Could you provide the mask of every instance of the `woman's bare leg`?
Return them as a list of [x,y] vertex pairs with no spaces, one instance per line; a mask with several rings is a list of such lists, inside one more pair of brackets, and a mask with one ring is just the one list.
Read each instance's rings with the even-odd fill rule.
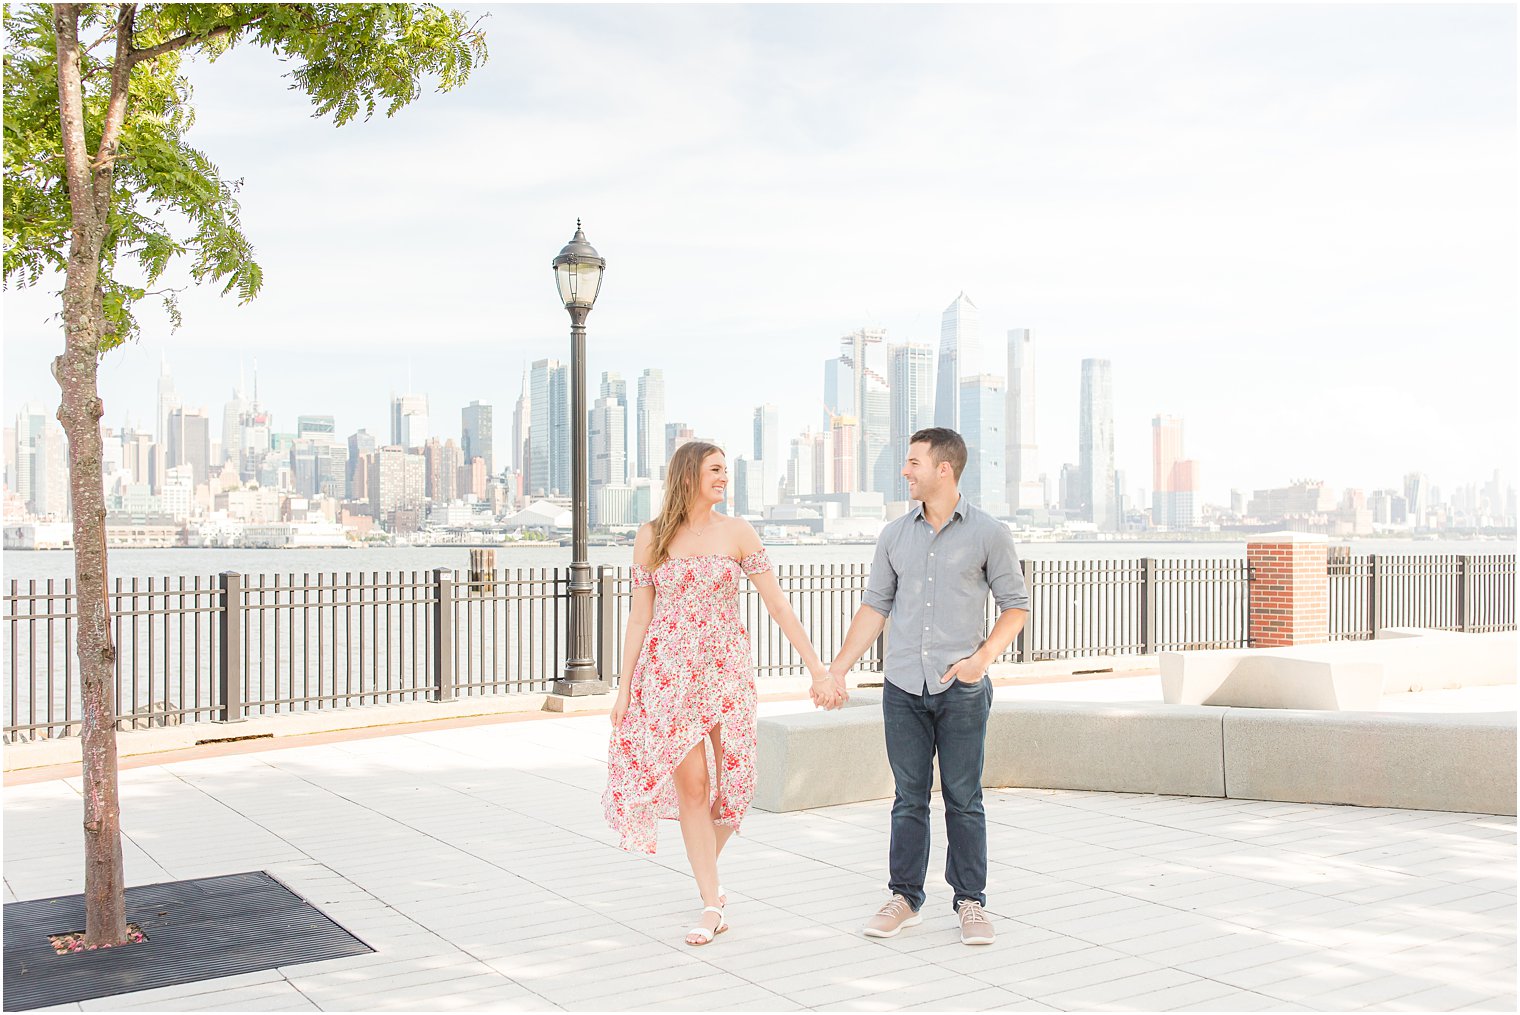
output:
[[[673,775],[677,795],[680,826],[690,866],[697,884],[704,906],[719,906],[716,835],[709,808],[709,785],[704,743],[699,742],[677,766]],[[701,923],[715,929],[719,922],[716,914],[703,913]],[[694,944],[698,940],[689,935],[687,941]]]
[[720,792],[713,794],[713,802],[711,812],[715,837],[716,855],[720,856],[724,847],[734,833],[733,826],[718,824],[719,808],[721,800],[721,789],[723,770],[722,725],[713,726],[710,736],[713,746],[713,755],[716,760],[715,768]]

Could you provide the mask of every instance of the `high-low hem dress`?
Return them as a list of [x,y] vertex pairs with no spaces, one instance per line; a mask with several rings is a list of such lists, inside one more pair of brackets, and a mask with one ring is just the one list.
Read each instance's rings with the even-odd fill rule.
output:
[[[709,808],[717,804],[717,821],[737,831],[754,795],[756,772],[756,689],[750,641],[739,614],[738,578],[771,569],[763,548],[739,560],[723,554],[668,559],[652,572],[635,563],[632,570],[634,587],[655,586],[654,609],[631,680],[630,702],[622,723],[611,731],[608,749],[608,783],[602,800],[608,824],[620,833],[623,850],[655,853],[657,819],[679,820],[673,771],[696,745],[705,744],[710,788]],[[716,756],[709,733],[720,725],[721,757]]]

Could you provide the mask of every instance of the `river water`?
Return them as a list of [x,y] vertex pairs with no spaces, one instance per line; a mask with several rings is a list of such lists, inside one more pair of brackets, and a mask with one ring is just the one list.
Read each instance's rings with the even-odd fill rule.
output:
[[[406,571],[422,571],[437,568],[464,570],[468,565],[470,548],[459,546],[428,547],[371,547],[273,550],[197,548],[125,549],[111,551],[108,564],[111,578],[205,576],[231,570],[247,574],[283,574]],[[1166,542],[1148,540],[1033,542],[1018,545],[1020,556],[1032,560],[1133,559],[1143,557],[1202,559],[1245,557],[1246,539]],[[1352,554],[1515,554],[1514,540],[1369,540],[1332,541],[1332,545],[1350,546]],[[74,564],[72,551],[8,551],[0,558],[4,578],[20,581],[73,578]],[[869,544],[825,544],[768,546],[769,557],[777,564],[859,564],[871,562],[874,547]],[[497,569],[569,567],[570,547],[529,545],[495,547]],[[594,547],[589,552],[590,564],[627,567],[632,556],[630,546]]]

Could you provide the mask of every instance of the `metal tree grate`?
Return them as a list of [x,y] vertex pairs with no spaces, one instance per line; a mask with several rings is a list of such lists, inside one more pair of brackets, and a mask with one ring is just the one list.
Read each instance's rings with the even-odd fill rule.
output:
[[83,894],[4,905],[4,1010],[25,1010],[372,952],[369,947],[266,872],[258,871],[128,888],[125,893],[127,921],[141,925],[148,941],[82,953],[57,954],[47,935],[84,929]]

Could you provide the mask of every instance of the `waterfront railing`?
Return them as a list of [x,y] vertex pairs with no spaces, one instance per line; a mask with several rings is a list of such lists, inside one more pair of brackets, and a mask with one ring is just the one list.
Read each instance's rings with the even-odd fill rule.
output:
[[[114,580],[110,594],[117,722],[125,730],[402,702],[434,701],[550,690],[565,660],[569,594],[567,569],[533,568],[478,571],[371,571]],[[1249,646],[1251,569],[1243,559],[1144,559],[1022,562],[1032,604],[1029,624],[1000,661],[1019,662],[1150,654],[1167,651]],[[1332,557],[1329,564],[1330,638],[1367,638],[1392,625],[1475,631],[1515,629],[1515,556]],[[81,710],[74,637],[78,615],[72,580],[11,581],[4,597],[5,743],[78,735]],[[777,580],[822,658],[835,655],[866,590],[869,565],[778,565]],[[595,653],[602,679],[616,684],[633,584],[625,569],[603,566],[595,577]],[[755,589],[745,583],[739,603],[759,676],[801,674],[801,659],[767,613]],[[859,668],[880,673],[886,638],[871,645]],[[989,599],[986,626],[996,619]]]

